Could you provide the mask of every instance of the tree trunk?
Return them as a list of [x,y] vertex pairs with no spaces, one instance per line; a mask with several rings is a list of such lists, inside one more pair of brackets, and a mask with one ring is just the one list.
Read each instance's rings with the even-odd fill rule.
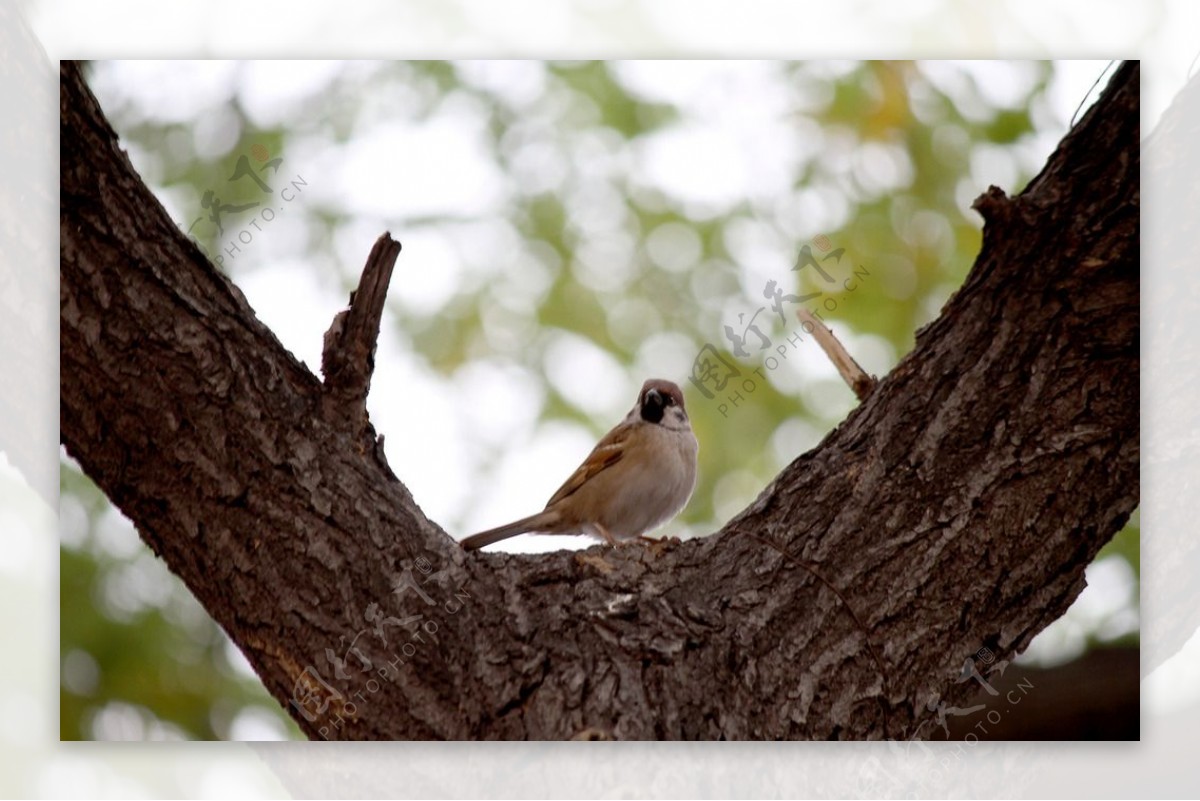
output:
[[1040,175],[1015,199],[992,187],[975,205],[986,221],[982,251],[961,290],[917,337],[915,347],[822,444],[787,466],[753,503],[713,536],[658,548],[629,547],[536,555],[468,554],[422,513],[387,466],[364,407],[382,296],[398,246],[381,236],[351,307],[326,334],[325,383],[296,361],[257,319],[240,293],[179,230],[137,177],[75,65],[61,66],[61,437],[68,450],[242,649],[267,687],[310,737],[334,739],[487,738],[903,738],[918,733],[938,705],[964,704],[991,666],[1010,658],[1068,607],[1084,586],[1084,568],[1138,504],[1139,268],[1139,69],[1123,64],[1098,102],[1065,138]]

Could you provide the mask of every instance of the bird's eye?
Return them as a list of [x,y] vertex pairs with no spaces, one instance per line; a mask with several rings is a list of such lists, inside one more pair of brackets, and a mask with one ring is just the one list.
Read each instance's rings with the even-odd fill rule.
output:
[[666,397],[665,395],[665,405],[669,406],[674,404],[674,400],[672,396],[667,395]]

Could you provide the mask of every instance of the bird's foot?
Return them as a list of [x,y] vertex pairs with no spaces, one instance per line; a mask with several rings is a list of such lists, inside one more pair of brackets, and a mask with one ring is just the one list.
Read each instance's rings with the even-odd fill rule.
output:
[[607,545],[614,548],[618,546],[621,543],[613,537],[606,527],[598,523],[593,524],[595,529]]

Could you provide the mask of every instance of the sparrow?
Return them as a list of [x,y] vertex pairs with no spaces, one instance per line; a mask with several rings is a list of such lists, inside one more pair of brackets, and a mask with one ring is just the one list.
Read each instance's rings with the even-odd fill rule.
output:
[[626,417],[602,438],[582,464],[552,496],[543,511],[508,524],[470,536],[460,543],[465,550],[475,550],[522,533],[557,534],[585,534],[598,537],[610,545],[639,537],[674,517],[687,503],[696,485],[698,444],[690,425],[682,393],[674,382],[652,378],[643,384],[636,403]]

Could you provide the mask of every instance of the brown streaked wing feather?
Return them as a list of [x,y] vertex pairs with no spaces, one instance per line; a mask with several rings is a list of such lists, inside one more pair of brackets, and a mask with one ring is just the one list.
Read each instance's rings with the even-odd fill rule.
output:
[[611,431],[602,439],[579,467],[556,492],[546,504],[547,509],[575,492],[594,476],[616,463],[622,458],[631,429],[619,426]]

